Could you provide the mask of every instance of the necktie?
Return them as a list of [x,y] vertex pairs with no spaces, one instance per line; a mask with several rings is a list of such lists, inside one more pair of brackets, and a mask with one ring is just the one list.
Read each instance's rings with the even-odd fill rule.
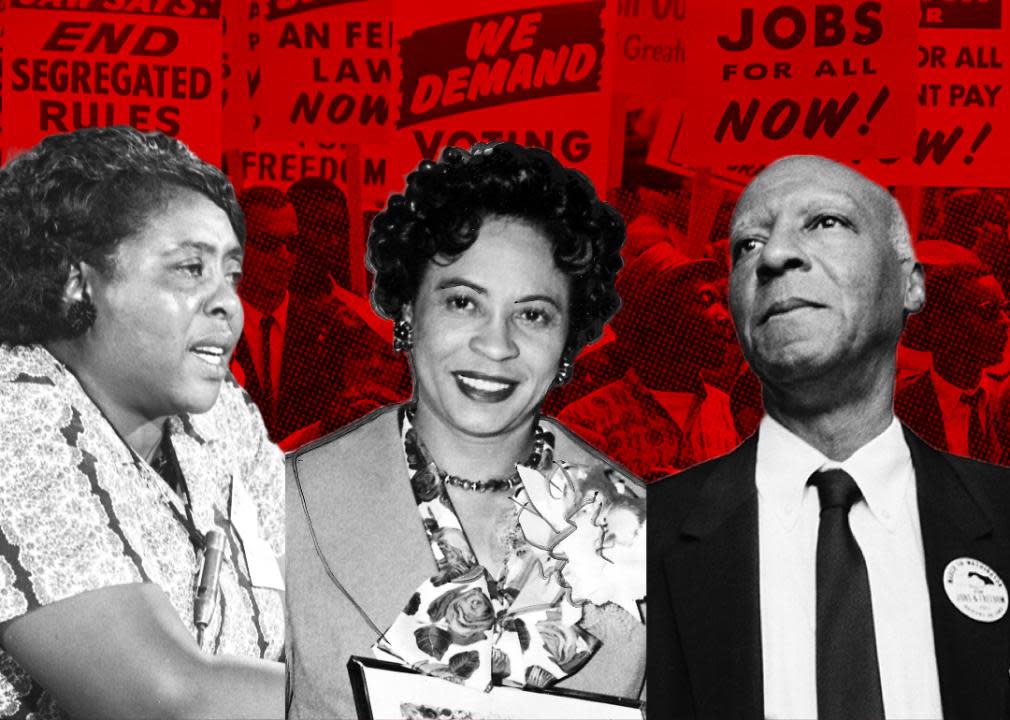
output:
[[970,457],[981,460],[987,460],[991,450],[988,436],[984,431],[981,420],[980,408],[983,392],[981,388],[977,388],[973,393],[964,393],[960,400],[971,407],[968,432],[968,447]]
[[818,720],[883,720],[884,714],[875,639],[869,580],[862,552],[852,533],[849,521],[849,510],[862,496],[854,480],[843,469],[814,472],[808,483],[817,487],[821,507],[816,556],[816,662]]
[[261,341],[261,364],[263,373],[262,382],[262,388],[266,406],[260,410],[268,425],[273,414],[274,396],[272,381],[271,348],[271,331],[274,320],[273,315],[267,314],[260,319]]

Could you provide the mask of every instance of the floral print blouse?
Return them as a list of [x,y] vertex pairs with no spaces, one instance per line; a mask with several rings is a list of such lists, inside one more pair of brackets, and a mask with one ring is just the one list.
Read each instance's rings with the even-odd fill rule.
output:
[[[530,459],[518,465],[516,479],[521,482],[508,491],[516,509],[511,522],[506,522],[508,551],[499,577],[493,577],[478,561],[447,491],[445,476],[431,459],[412,424],[410,410],[402,407],[399,415],[406,465],[422,524],[439,571],[412,595],[402,612],[372,648],[380,659],[397,661],[423,673],[482,690],[489,690],[493,684],[542,689],[578,671],[597,651],[601,642],[582,627],[584,601],[572,600],[582,588],[565,588],[558,583],[560,566],[568,562],[585,566],[587,558],[576,554],[559,563],[551,551],[562,538],[588,531],[593,538],[585,555],[594,558],[616,541],[607,532],[607,522],[597,523],[596,517],[607,514],[594,501],[604,495],[623,495],[644,523],[644,504],[624,491],[625,479],[601,464],[592,470],[554,461],[554,436],[543,424],[537,427],[535,449]],[[633,563],[644,579],[644,531],[641,527],[640,563]],[[542,484],[538,506],[531,495]],[[557,480],[549,491],[547,475]],[[537,528],[534,536],[526,536],[527,528]]]
[[[194,579],[200,560],[186,526],[183,504],[158,473],[131,452],[67,368],[40,346],[0,346],[0,628],[35,608],[88,591],[118,584],[152,582],[164,590],[185,626],[196,636],[193,620]],[[284,632],[282,586],[276,560],[284,553],[283,463],[281,453],[267,438],[260,416],[243,391],[228,377],[213,408],[204,414],[171,417],[166,430],[189,490],[193,523],[201,536],[216,525],[226,533],[227,549],[222,567],[218,607],[205,633],[204,651],[278,660],[282,654]],[[49,695],[0,647],[0,718],[59,718],[65,716]]]

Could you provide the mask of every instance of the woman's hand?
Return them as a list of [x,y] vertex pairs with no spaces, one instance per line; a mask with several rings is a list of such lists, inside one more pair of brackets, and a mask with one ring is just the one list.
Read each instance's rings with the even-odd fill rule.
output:
[[40,607],[10,622],[0,637],[4,649],[55,698],[60,707],[75,717],[125,718],[284,718],[284,664],[237,656],[214,656],[201,651],[163,592],[157,585],[137,583],[108,587],[84,593]]

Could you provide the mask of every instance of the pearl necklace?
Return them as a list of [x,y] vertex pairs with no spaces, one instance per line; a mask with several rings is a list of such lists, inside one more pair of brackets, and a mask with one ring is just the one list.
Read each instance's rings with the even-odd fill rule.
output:
[[[449,474],[439,468],[438,473],[441,480],[447,485],[458,487],[465,490],[479,492],[492,492],[504,490],[513,490],[521,485],[522,481],[517,470],[506,477],[475,481]],[[538,424],[536,430],[533,450],[523,465],[537,468],[542,458],[545,441],[543,432]]]

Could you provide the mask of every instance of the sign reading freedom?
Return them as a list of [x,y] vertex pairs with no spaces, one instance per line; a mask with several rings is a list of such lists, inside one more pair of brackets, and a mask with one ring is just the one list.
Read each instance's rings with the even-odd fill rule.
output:
[[5,15],[4,95],[6,145],[13,153],[32,146],[47,135],[86,127],[128,124],[145,131],[158,131],[182,139],[198,156],[217,164],[220,160],[221,116],[221,39],[220,0],[151,3],[148,9],[113,1],[48,3],[40,10],[32,0],[11,0]]

